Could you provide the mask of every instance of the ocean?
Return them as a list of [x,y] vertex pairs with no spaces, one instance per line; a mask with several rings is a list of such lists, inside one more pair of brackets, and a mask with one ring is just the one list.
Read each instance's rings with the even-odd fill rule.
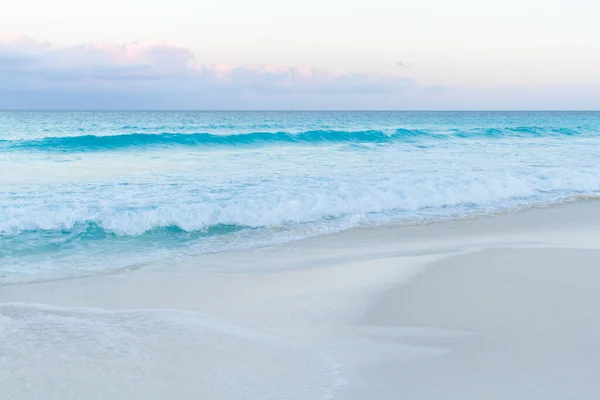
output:
[[403,224],[416,224],[482,216],[600,195],[600,112],[150,112],[0,111],[0,285],[87,276],[202,256],[206,254],[277,244],[360,227]]

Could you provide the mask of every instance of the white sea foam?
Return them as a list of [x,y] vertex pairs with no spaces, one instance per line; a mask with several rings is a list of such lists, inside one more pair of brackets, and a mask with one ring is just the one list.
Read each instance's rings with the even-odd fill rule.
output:
[[22,200],[22,204],[0,205],[0,235],[17,235],[25,231],[53,231],[72,230],[78,226],[93,223],[108,233],[129,236],[140,235],[159,228],[176,227],[186,232],[203,231],[218,225],[228,225],[240,227],[284,227],[293,224],[312,223],[327,220],[334,224],[336,218],[353,216],[356,222],[395,220],[409,221],[421,218],[443,218],[451,215],[462,216],[476,212],[496,210],[526,203],[552,203],[577,195],[591,195],[600,191],[600,168],[590,168],[579,171],[558,171],[530,174],[519,172],[499,171],[493,174],[449,176],[442,171],[434,176],[413,176],[402,174],[359,181],[341,178],[335,181],[320,180],[308,181],[302,187],[291,182],[265,182],[253,187],[233,187],[225,194],[211,188],[197,197],[185,182],[166,189],[158,187],[148,192],[139,187],[131,189],[111,186],[90,195],[81,188],[74,199],[72,191],[54,193],[35,199],[27,198]]
[[[122,115],[97,113],[52,115],[35,112],[41,121],[29,118],[27,127],[17,115],[10,125],[0,125],[9,142],[0,162],[0,284],[43,271],[55,277],[102,270],[97,264],[106,259],[121,269],[150,260],[146,255],[172,251],[196,254],[272,244],[373,224],[417,223],[467,217],[600,194],[600,140],[595,133],[600,125],[599,114],[526,113],[521,115],[485,113],[442,114],[348,113],[181,114],[157,113]],[[241,135],[220,146],[196,146],[197,141],[235,134]],[[268,126],[286,134],[270,137]],[[194,135],[202,125],[210,135]],[[297,133],[304,139],[300,145],[295,140]],[[45,126],[56,126],[49,132],[42,132]],[[399,138],[387,141],[390,132]],[[154,144],[145,148],[144,140]]]

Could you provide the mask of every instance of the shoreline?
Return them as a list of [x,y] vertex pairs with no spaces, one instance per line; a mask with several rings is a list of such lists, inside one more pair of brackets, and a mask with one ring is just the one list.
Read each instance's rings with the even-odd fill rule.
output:
[[[499,210],[491,211],[483,211],[461,216],[449,216],[429,219],[413,220],[402,222],[388,222],[380,224],[372,224],[353,226],[324,233],[318,233],[301,236],[286,240],[262,244],[257,244],[246,247],[219,250],[211,252],[205,252],[193,253],[188,257],[197,260],[207,257],[211,257],[229,253],[250,252],[257,249],[281,247],[312,240],[331,237],[348,234],[361,234],[361,232],[369,232],[373,230],[386,230],[391,231],[424,227],[432,225],[436,226],[449,224],[498,218],[505,216],[518,215],[574,204],[583,204],[591,202],[600,202],[600,194],[574,194],[552,202],[541,201],[519,205],[508,206]],[[134,264],[114,269],[107,269],[70,276],[49,276],[33,280],[9,280],[5,282],[0,282],[0,287],[19,285],[25,285],[66,280],[94,278],[100,276],[125,273],[148,267],[155,267],[155,262],[146,260]],[[170,257],[178,257],[187,251],[179,248],[172,253]]]
[[[369,235],[374,231],[388,232],[397,236],[404,230],[420,229],[425,227],[438,226],[444,227],[463,223],[500,219],[507,217],[536,214],[545,210],[550,210],[578,204],[583,205],[591,203],[600,203],[600,194],[570,195],[558,201],[549,203],[543,202],[515,206],[495,211],[484,212],[458,217],[451,217],[439,219],[423,220],[419,222],[387,223],[352,227],[338,231],[311,235],[285,241],[253,246],[245,248],[221,250],[213,252],[193,254],[188,260],[182,260],[187,264],[206,258],[212,258],[224,255],[243,253],[250,253],[257,250],[292,246],[306,242],[325,240],[336,241],[336,237],[340,237],[360,235]],[[86,279],[125,273],[147,268],[154,269],[158,267],[151,261],[145,261],[138,264],[94,273],[65,277],[48,277],[37,280],[0,282],[0,288],[10,286],[18,286],[50,282]]]
[[[600,218],[600,201],[586,200],[489,217],[449,221],[427,225],[360,228],[269,247],[206,255],[177,265],[161,265],[118,273],[73,279],[0,286],[0,320],[6,320],[7,331],[0,330],[0,339],[11,346],[0,350],[13,363],[10,368],[0,365],[0,396],[17,400],[35,397],[35,379],[46,384],[46,399],[101,398],[121,393],[128,399],[192,399],[203,393],[217,399],[258,398],[330,398],[351,400],[368,398],[471,399],[555,399],[600,394],[593,372],[600,367],[600,319],[596,322],[600,295],[594,290],[600,274]],[[107,360],[93,370],[97,392],[91,393],[84,369],[100,357]],[[120,373],[137,377],[137,382],[115,379],[108,366],[117,364]],[[256,363],[266,370],[281,369],[281,377],[258,371]],[[83,374],[80,380],[64,380],[68,374]],[[221,371],[231,371],[222,375],[232,382],[220,382]],[[108,344],[115,352],[101,353]],[[67,375],[54,376],[52,367]],[[140,375],[139,366],[150,368]],[[197,380],[183,370],[194,371]],[[34,382],[30,388],[18,382]],[[103,386],[113,384],[114,393]]]

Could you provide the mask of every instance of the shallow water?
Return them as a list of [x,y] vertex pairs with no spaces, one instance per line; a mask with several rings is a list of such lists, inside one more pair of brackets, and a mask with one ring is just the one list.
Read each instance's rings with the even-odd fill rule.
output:
[[137,267],[165,259],[178,259],[213,252],[274,244],[368,225],[414,223],[496,212],[538,204],[550,204],[576,196],[600,194],[600,112],[145,112],[0,112],[0,284],[79,276]]
[[11,345],[2,347],[0,357],[7,368],[0,368],[0,393],[11,399],[103,399],[107,398],[120,399],[208,398],[215,399],[259,398],[264,399],[329,399],[334,391],[344,383],[334,361],[316,352],[280,338],[238,326],[196,313],[174,310],[149,310],[109,311],[100,309],[68,308],[23,304],[0,304],[0,340]]

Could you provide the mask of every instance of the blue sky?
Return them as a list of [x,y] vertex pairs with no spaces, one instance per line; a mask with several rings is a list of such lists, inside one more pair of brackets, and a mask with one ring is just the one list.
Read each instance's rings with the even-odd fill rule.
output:
[[304,109],[600,109],[600,9],[600,2],[589,0],[531,0],[479,1],[471,0],[371,1],[307,0],[300,2],[266,0],[146,1],[3,0],[0,16],[0,108],[59,108]]

